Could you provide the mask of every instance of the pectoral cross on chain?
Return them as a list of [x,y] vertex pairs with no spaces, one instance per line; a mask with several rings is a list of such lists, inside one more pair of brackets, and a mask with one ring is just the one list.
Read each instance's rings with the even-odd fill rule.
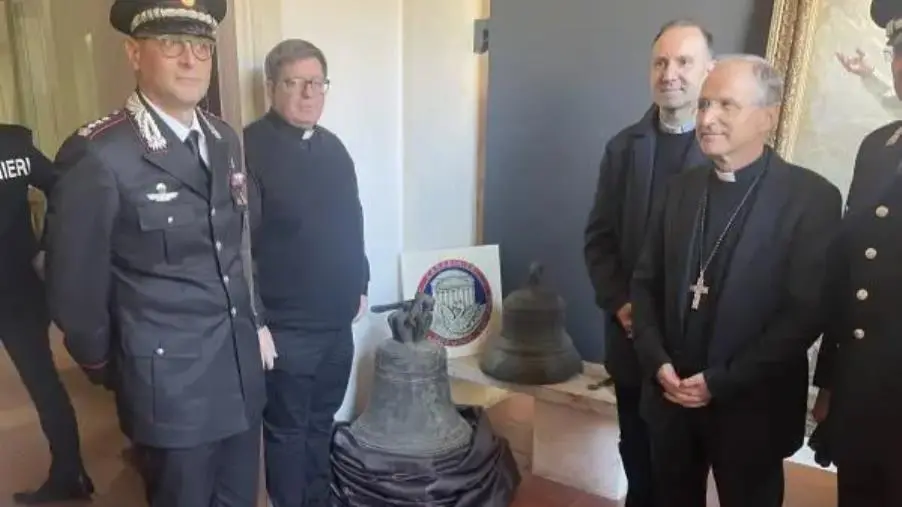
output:
[[704,271],[700,272],[695,284],[690,285],[690,290],[693,294],[693,298],[691,304],[691,308],[694,310],[698,310],[703,296],[708,294],[709,290],[709,287],[705,285],[704,278]]

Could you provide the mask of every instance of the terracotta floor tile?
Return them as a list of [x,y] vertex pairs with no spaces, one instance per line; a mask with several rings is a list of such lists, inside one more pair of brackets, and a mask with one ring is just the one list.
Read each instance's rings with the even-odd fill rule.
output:
[[623,503],[588,495],[582,495],[572,504],[567,507],[620,507]]
[[568,507],[583,495],[576,490],[548,480],[530,475],[524,477],[520,488],[511,507]]
[[[63,351],[58,335],[53,340],[58,365],[77,412],[85,459],[98,491],[92,507],[143,507],[143,487],[135,471],[123,462],[121,453],[126,441],[119,431],[111,394],[91,385]],[[15,491],[36,486],[44,479],[49,462],[47,447],[40,430],[34,410],[10,362],[0,346],[0,463],[0,507],[8,507],[10,495]],[[521,489],[511,507],[619,507],[617,503],[590,497],[567,487],[526,473]],[[798,467],[787,470],[787,507],[835,507],[835,479],[831,475]],[[511,440],[512,448],[528,451],[531,447],[532,400],[528,397],[514,395],[489,410],[490,417],[500,433]],[[261,492],[260,507],[266,506]],[[70,507],[65,504],[46,507]]]

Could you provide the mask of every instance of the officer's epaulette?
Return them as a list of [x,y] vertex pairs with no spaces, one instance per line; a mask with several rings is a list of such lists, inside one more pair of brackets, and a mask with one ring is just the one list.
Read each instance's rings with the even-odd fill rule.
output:
[[119,123],[125,119],[125,115],[123,110],[114,110],[113,112],[101,118],[88,123],[83,126],[77,131],[78,135],[90,139],[92,139],[108,128]]

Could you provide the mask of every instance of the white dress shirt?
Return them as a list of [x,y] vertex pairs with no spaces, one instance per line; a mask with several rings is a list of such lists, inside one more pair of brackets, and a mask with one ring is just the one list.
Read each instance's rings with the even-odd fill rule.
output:
[[198,141],[200,154],[203,161],[209,166],[209,155],[207,143],[203,129],[200,126],[196,110],[192,110],[192,123],[190,127],[186,126],[180,121],[165,112],[144,95],[141,95],[144,99],[154,111],[184,144],[191,131],[195,131],[199,133]]

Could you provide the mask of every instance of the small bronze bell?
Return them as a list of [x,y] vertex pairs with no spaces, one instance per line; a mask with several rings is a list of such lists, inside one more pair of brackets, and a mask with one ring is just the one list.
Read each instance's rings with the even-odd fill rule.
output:
[[369,404],[363,413],[351,424],[350,431],[360,445],[395,455],[422,457],[434,456],[468,447],[472,433],[472,427],[461,415],[452,401],[447,370],[447,353],[444,347],[425,338],[432,324],[433,298],[426,294],[419,292],[413,300],[372,308],[375,313],[394,310],[389,317],[393,338],[382,342],[376,351],[374,379]]
[[542,265],[535,263],[531,266],[527,286],[508,295],[503,301],[502,329],[499,335],[490,337],[484,347],[480,360],[480,368],[487,375],[499,380],[519,384],[536,385],[551,384],[563,382],[582,372],[582,360],[565,328],[565,304],[562,298],[542,285]]

